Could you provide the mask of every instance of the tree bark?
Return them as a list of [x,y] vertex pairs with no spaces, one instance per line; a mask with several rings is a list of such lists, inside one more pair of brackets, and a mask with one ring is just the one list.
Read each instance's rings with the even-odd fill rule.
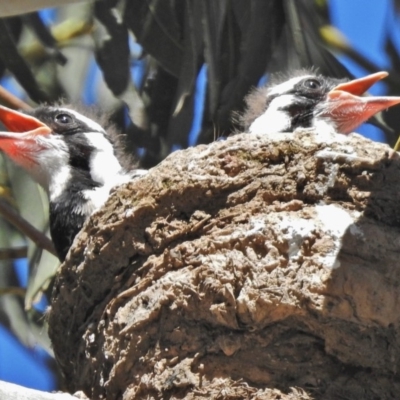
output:
[[398,154],[385,145],[372,142],[358,135],[317,134],[311,131],[297,131],[293,134],[263,135],[241,134],[223,141],[175,152],[142,178],[116,189],[103,209],[90,218],[77,238],[56,279],[49,322],[54,349],[70,391],[82,390],[91,398],[122,399],[154,398],[187,399],[395,399],[400,390],[399,367],[399,302],[400,270],[398,266],[400,247],[400,163]]

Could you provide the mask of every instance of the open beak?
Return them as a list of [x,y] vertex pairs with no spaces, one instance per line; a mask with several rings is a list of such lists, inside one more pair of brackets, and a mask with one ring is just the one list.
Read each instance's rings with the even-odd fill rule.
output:
[[33,117],[0,105],[0,122],[10,131],[8,132],[0,131],[0,150],[4,151],[9,156],[20,164],[23,159],[28,159],[33,162],[31,155],[43,149],[43,146],[39,144],[37,139],[41,136],[45,136],[51,134],[51,129],[45,124]]
[[323,110],[321,110],[321,115],[331,118],[335,122],[337,131],[346,134],[350,133],[360,125],[379,112],[390,107],[400,103],[400,97],[380,96],[362,96],[371,86],[380,80],[388,76],[387,72],[381,71],[362,78],[339,84],[328,93],[326,102]]

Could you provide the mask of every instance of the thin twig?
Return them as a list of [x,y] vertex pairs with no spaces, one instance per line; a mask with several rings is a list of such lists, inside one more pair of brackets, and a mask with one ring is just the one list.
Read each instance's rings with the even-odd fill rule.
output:
[[0,213],[6,220],[17,228],[21,232],[31,239],[37,246],[46,250],[57,257],[57,254],[53,244],[49,238],[40,231],[38,230],[27,221],[18,214],[4,199],[0,199]]
[[33,108],[28,104],[14,95],[6,89],[1,86],[0,87],[0,102],[7,106],[8,107],[15,109],[30,110]]
[[22,297],[20,298],[24,298],[26,294],[26,289],[25,289],[21,287],[14,286],[10,286],[5,288],[0,288],[0,296],[9,295],[16,295]]
[[26,246],[20,246],[22,247],[4,248],[0,249],[0,260],[6,260],[22,258],[26,258],[28,253],[28,247]]

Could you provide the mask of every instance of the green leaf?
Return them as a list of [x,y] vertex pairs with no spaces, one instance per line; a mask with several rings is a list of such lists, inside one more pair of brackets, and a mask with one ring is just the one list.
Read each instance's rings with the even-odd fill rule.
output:
[[37,256],[32,257],[32,263],[30,264],[28,285],[26,290],[25,299],[25,309],[29,310],[38,301],[45,290],[47,290],[60,264],[60,262],[57,257],[46,251],[41,251],[37,248]]

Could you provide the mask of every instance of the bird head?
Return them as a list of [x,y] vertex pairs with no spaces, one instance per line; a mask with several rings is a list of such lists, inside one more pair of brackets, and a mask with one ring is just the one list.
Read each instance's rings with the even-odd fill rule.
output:
[[256,89],[246,97],[247,109],[239,119],[244,129],[252,133],[283,132],[290,132],[299,127],[308,128],[314,127],[318,129],[325,127],[343,134],[348,134],[377,113],[387,108],[400,103],[400,97],[384,96],[379,97],[369,96],[363,96],[372,85],[387,76],[388,72],[380,72],[357,79],[348,81],[325,77],[309,71],[299,71],[285,80],[273,78],[269,84],[261,88]]
[[0,120],[10,132],[0,132],[0,149],[6,153],[13,161],[21,166],[40,184],[49,192],[50,200],[55,199],[65,188],[68,184],[80,182],[82,187],[85,183],[91,187],[104,185],[120,173],[122,169],[121,165],[115,155],[115,150],[104,129],[91,119],[69,108],[44,106],[40,107],[28,112],[21,112],[0,106]]

